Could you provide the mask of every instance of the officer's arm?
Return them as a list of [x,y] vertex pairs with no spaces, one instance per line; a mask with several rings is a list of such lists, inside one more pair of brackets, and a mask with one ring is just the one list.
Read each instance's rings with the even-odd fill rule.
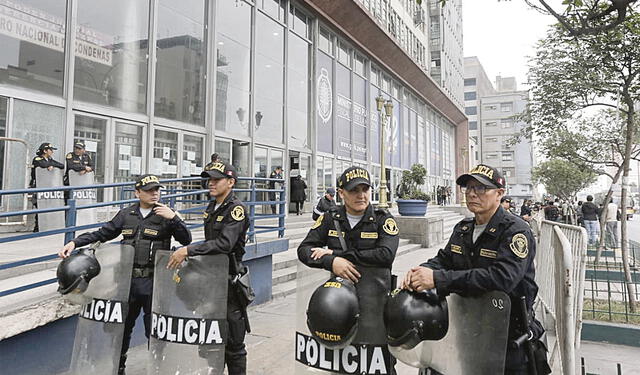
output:
[[95,170],[94,163],[90,155],[86,153],[88,160],[87,166],[91,168],[93,170]]
[[329,213],[323,213],[318,219],[311,228],[304,240],[302,241],[297,250],[299,260],[309,267],[318,268],[322,268],[331,271],[334,258],[336,257],[337,253],[325,255],[318,259],[312,259],[311,255],[313,248],[319,248],[327,245],[327,236],[329,228],[329,222],[331,221],[331,217]]
[[43,158],[41,157],[37,157],[33,159],[32,164],[35,167],[46,168],[49,166],[47,161]]
[[192,244],[187,247],[188,256],[215,254],[228,254],[232,252],[235,245],[240,237],[246,235],[245,222],[246,219],[236,220],[232,218],[229,222],[225,221],[225,224],[219,235],[215,238],[198,244]]
[[361,249],[350,249],[353,251],[348,255],[352,255],[357,264],[365,264],[367,265],[391,268],[396,255],[397,250],[399,243],[397,224],[385,227],[385,223],[390,217],[393,221],[393,216],[388,215],[379,220],[378,227],[378,239],[375,248],[363,250]]
[[426,262],[419,265],[425,267],[435,270],[447,270],[453,268],[451,248],[451,238],[446,246],[438,251],[438,253],[435,257],[430,259]]
[[185,222],[176,214],[169,222],[173,228],[173,236],[177,241],[183,245],[189,245],[192,241],[192,236],[190,231],[187,227]]
[[54,167],[56,168],[63,169],[65,168],[64,164],[57,161],[53,159],[50,159],[50,161],[49,165]]
[[[494,290],[510,293],[520,282],[524,277],[528,268],[535,257],[535,243],[530,230],[521,230],[516,232],[508,233],[497,251],[497,258],[489,268],[475,268],[467,270],[436,270],[433,274],[438,295],[447,295],[453,292],[461,294],[475,295]],[[524,236],[526,240],[526,248],[519,248],[514,240],[514,236]]]
[[108,222],[96,231],[83,234],[72,240],[75,244],[77,248],[99,241],[104,243],[117,237],[121,234],[124,221],[125,210],[122,210],[116,214],[112,220]]

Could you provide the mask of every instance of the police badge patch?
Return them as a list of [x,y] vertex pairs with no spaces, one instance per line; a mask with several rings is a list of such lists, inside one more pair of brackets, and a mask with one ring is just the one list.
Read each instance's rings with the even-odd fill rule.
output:
[[524,234],[518,233],[512,237],[512,240],[510,244],[510,247],[513,253],[520,258],[526,258],[528,254],[528,240]]
[[383,227],[383,229],[387,234],[392,235],[396,235],[399,233],[399,229],[397,225],[397,224],[393,218],[389,218],[385,220]]
[[315,223],[312,225],[311,229],[315,229],[321,226],[324,216],[325,215],[320,215],[322,216],[319,216]]
[[232,218],[237,221],[241,221],[244,220],[245,216],[245,214],[243,206],[237,206],[232,210],[231,214]]

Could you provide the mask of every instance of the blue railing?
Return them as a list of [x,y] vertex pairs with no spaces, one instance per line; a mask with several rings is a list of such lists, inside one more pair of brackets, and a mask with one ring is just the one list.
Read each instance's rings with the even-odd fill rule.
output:
[[[108,202],[102,202],[85,205],[77,205],[75,199],[68,199],[66,205],[53,208],[32,209],[0,213],[1,218],[65,211],[65,228],[44,231],[33,233],[26,233],[0,238],[0,244],[35,238],[45,237],[65,233],[64,243],[74,239],[76,231],[100,227],[105,223],[96,223],[77,225],[77,210],[92,209],[111,206],[121,207],[138,201],[138,199],[127,199],[126,194],[133,191],[134,182],[119,183],[27,189],[0,190],[0,199],[4,196],[30,194],[51,191],[67,191],[93,189],[120,188],[119,200]],[[255,242],[257,234],[277,231],[280,238],[284,236],[285,226],[285,189],[269,189],[256,186],[273,182],[284,184],[284,179],[238,177],[238,184],[248,184],[249,188],[234,188],[234,194],[242,193],[249,196],[249,200],[244,200],[243,204],[248,207],[250,225],[247,235],[249,242]],[[174,210],[178,204],[188,204],[192,207],[182,208],[176,211],[182,214],[203,213],[210,201],[201,199],[207,193],[209,189],[190,189],[172,185],[188,182],[200,184],[205,179],[198,177],[166,179],[159,181],[167,186],[160,199]],[[25,265],[54,260],[58,254],[51,254],[7,263],[0,265],[0,271]],[[0,291],[0,297],[31,289],[57,282],[55,278]],[[261,205],[276,205],[278,209],[277,214],[256,214],[256,207]],[[257,200],[259,193],[279,193],[280,200]],[[256,220],[278,218],[278,225],[256,225]],[[203,227],[204,223],[186,223],[189,230]],[[60,244],[57,248],[61,248],[64,244]]]

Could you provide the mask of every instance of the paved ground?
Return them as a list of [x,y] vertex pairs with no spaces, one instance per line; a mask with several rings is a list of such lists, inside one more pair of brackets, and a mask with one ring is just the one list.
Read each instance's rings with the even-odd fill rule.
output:
[[[248,356],[248,375],[283,375],[294,374],[294,360],[293,356],[296,314],[296,294],[277,299],[251,310],[250,316],[253,332],[247,336]],[[580,356],[585,357],[586,369],[586,374],[610,375],[618,375],[617,364],[621,365],[621,375],[640,375],[640,348],[636,348],[592,342],[583,342],[580,351]],[[411,267],[436,254],[437,248],[419,250],[397,258],[394,264],[394,274],[401,276]],[[131,350],[127,375],[139,375],[146,374],[144,363],[147,355],[146,346],[142,345]],[[395,367],[399,375],[417,375],[418,370],[400,363]],[[576,374],[582,374],[579,367]]]

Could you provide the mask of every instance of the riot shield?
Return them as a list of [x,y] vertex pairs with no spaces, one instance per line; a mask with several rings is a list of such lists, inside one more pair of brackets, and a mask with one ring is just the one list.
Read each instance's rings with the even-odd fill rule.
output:
[[478,297],[462,297],[456,294],[452,294],[447,297],[449,316],[449,328],[445,337],[436,341],[423,341],[411,350],[406,350],[399,347],[389,347],[392,355],[402,362],[414,367],[426,369],[432,369],[444,375],[491,375],[504,373],[505,358],[508,339],[508,330],[511,305],[510,299],[505,292],[493,291]]
[[296,298],[297,298],[295,352],[295,375],[336,373],[345,374],[391,374],[392,360],[386,344],[386,332],[384,328],[383,311],[390,287],[390,270],[381,268],[357,267],[362,276],[359,282],[355,284],[360,306],[360,314],[357,332],[351,344],[342,349],[329,349],[313,338],[308,330],[306,313],[309,301],[315,289],[331,277],[331,273],[325,270],[313,269],[298,263]]
[[[45,168],[36,168],[36,188],[63,187],[62,177],[63,171],[58,168],[54,168],[50,171]],[[65,228],[65,211],[55,211],[57,212],[43,213],[38,214],[38,223],[40,231],[44,231]],[[39,209],[60,207],[64,206],[64,191],[48,191],[36,193],[37,206]]]
[[[97,200],[97,194],[96,189],[83,189],[79,190],[73,190],[71,197],[76,200],[76,205],[79,206],[94,204]],[[86,186],[94,184],[94,173],[90,172],[82,174],[73,170],[69,170],[68,174],[69,178],[69,184],[72,186]],[[90,209],[81,209],[77,211],[76,222],[78,225],[91,224],[96,223],[96,208]]]
[[171,252],[162,250],[156,252],[154,279],[154,291],[152,307],[149,374],[222,374],[224,367],[225,346],[227,337],[227,326],[226,322],[228,281],[228,255],[210,255],[189,257],[179,270],[170,270],[166,268]]
[[83,307],[79,315],[74,344],[70,369],[70,374],[116,374],[118,369],[121,347],[123,339],[124,325],[128,310],[128,301],[133,263],[134,250],[132,246],[116,244],[104,244],[94,252],[101,267],[100,273],[90,281],[87,290],[82,294],[90,300]]

